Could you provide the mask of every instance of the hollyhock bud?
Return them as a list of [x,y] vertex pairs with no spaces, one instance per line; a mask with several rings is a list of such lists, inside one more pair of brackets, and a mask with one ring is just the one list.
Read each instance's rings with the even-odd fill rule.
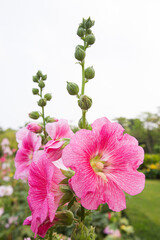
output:
[[[78,123],[79,128],[82,129],[83,129],[83,122],[82,118],[81,118]],[[85,123],[86,129],[88,127],[88,123],[86,119],[85,118]]]
[[43,75],[42,78],[43,82],[44,81],[47,79],[47,75]]
[[31,131],[31,132],[38,133],[42,132],[42,126],[38,125],[40,124],[33,123],[29,123],[27,126],[27,129]]
[[43,80],[40,80],[38,85],[40,88],[44,88],[45,86],[45,82],[44,84]]
[[94,44],[95,40],[95,36],[92,34],[90,34],[86,36],[85,41],[86,41],[88,45],[90,45]]
[[87,29],[86,34],[91,34],[93,32],[89,29]]
[[49,116],[48,115],[45,119],[47,123],[57,122],[58,120],[55,118]]
[[41,98],[38,102],[38,106],[44,107],[45,105],[46,107],[47,102],[45,98]]
[[37,75],[38,78],[42,77],[43,75],[41,71],[39,70],[36,75]]
[[57,211],[55,217],[55,221],[56,221],[58,225],[68,225],[68,226],[72,224],[74,217],[73,213],[71,211],[67,210],[65,211]]
[[81,240],[86,239],[91,240],[95,240],[95,236],[96,237],[94,232],[94,228],[92,226],[90,229],[86,229],[88,228],[81,222],[79,223],[77,223],[74,228],[72,233],[71,238],[73,240]]
[[36,120],[37,119],[40,117],[39,113],[40,112],[34,111],[30,113],[29,112],[29,117]]
[[32,92],[34,95],[38,95],[39,93],[39,89],[35,88],[34,89],[33,87]]
[[67,90],[70,95],[77,95],[79,92],[79,86],[75,83],[71,82],[67,82]]
[[85,25],[85,26],[87,29],[92,27],[94,25],[95,21],[92,21],[90,18],[90,17],[86,20]]
[[83,110],[88,110],[92,105],[92,99],[89,97],[85,95],[82,95],[78,101],[78,103],[79,107]]
[[75,57],[77,60],[82,61],[85,57],[85,51],[78,45],[75,50]]
[[93,67],[87,67],[89,68],[85,69],[85,75],[86,79],[90,79],[94,78],[95,74],[95,69],[94,71]]
[[33,76],[33,82],[38,82],[38,77],[37,76]]
[[60,206],[65,204],[71,201],[73,197],[73,193],[70,191],[66,191],[60,201]]
[[80,27],[79,27],[77,31],[77,35],[80,37],[83,37],[85,32],[84,28]]
[[75,172],[73,170],[69,169],[70,170],[65,170],[61,169],[62,174],[66,177],[68,178],[72,178],[70,177],[74,176]]
[[44,98],[48,101],[50,101],[52,99],[52,95],[49,93],[48,93],[44,95]]
[[70,189],[69,186],[65,185],[61,184],[63,185],[59,185],[59,188],[62,193],[67,193],[72,191]]

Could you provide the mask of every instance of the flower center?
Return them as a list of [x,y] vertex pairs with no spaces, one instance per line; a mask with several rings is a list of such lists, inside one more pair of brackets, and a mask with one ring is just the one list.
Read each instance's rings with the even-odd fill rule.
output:
[[105,162],[101,161],[101,157],[97,155],[98,156],[96,156],[90,160],[90,162],[91,166],[95,173],[99,176],[105,181],[107,181],[106,175],[105,175],[103,171]]

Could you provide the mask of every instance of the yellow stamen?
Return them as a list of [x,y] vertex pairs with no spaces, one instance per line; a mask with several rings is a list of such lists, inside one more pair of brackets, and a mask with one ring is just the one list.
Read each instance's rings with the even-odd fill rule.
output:
[[107,182],[108,181],[105,174],[102,172],[96,172],[96,174],[100,176],[103,180]]
[[102,162],[97,162],[95,165],[96,168],[100,170],[101,170],[105,167],[104,166]]

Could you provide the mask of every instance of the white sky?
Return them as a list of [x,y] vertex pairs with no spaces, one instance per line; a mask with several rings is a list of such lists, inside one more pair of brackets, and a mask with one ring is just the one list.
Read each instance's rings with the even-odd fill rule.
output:
[[32,95],[32,88],[37,86],[32,81],[32,76],[40,69],[43,73],[48,75],[46,91],[51,92],[53,96],[53,100],[49,102],[46,108],[46,113],[54,117],[67,119],[71,122],[76,124],[81,116],[81,111],[77,105],[77,99],[66,92],[66,81],[75,82],[81,86],[81,67],[75,63],[74,52],[76,45],[82,42],[76,34],[77,28],[83,17],[88,19],[89,15],[95,21],[95,25],[92,29],[96,37],[96,43],[87,51],[86,67],[93,65],[96,72],[96,77],[87,84],[85,94],[93,98],[93,105],[87,114],[87,119],[91,122],[100,117],[105,116],[112,120],[116,117],[124,116],[129,118],[138,116],[142,112],[147,111],[156,112],[160,102],[160,6],[160,0],[66,0],[13,0],[0,0],[0,126],[4,128],[12,127],[17,128],[29,120],[28,113],[34,110],[39,110],[36,101],[38,97]]

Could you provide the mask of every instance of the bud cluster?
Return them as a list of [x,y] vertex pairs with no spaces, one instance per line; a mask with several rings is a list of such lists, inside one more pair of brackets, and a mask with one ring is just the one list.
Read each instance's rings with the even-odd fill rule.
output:
[[[38,106],[42,107],[43,108],[48,103],[46,102],[51,100],[52,96],[50,93],[45,94],[43,98],[42,95],[42,90],[44,89],[45,85],[44,81],[47,79],[47,74],[43,75],[41,71],[39,70],[35,76],[33,76],[33,82],[37,83],[39,88],[40,89],[36,88],[32,88],[32,91],[33,95],[37,95],[41,97],[40,98],[38,102],[37,101]],[[37,119],[42,115],[38,112],[34,111],[34,112],[29,113],[29,117],[33,119]]]
[[90,17],[87,19],[83,19],[79,26],[77,30],[77,35],[83,40],[84,44],[82,45],[77,45],[75,49],[75,55],[74,53],[75,58],[79,61],[79,63],[82,67],[82,85],[81,94],[79,94],[79,87],[76,83],[72,82],[67,82],[67,90],[70,95],[76,95],[78,98],[78,105],[82,110],[82,118],[80,119],[78,124],[80,128],[88,128],[89,126],[86,119],[85,118],[86,111],[91,107],[92,103],[92,99],[84,94],[84,91],[85,85],[89,80],[94,78],[95,76],[95,71],[93,67],[93,66],[88,67],[85,69],[84,63],[85,65],[86,49],[95,43],[95,37],[91,29],[94,25],[94,21],[92,21]]

